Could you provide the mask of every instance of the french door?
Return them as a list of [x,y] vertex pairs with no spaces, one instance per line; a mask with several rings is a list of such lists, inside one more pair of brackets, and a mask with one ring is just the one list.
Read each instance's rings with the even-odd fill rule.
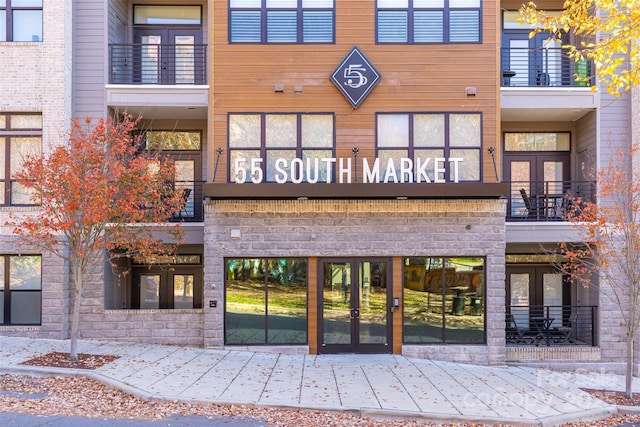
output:
[[147,309],[190,309],[202,307],[202,297],[201,293],[202,273],[201,267],[181,266],[176,265],[169,268],[154,267],[134,270],[132,284],[131,304],[132,308]]
[[[529,213],[524,210],[524,202],[520,190],[523,189],[532,202],[539,204],[544,201],[548,201],[553,196],[561,197],[566,189],[564,184],[570,180],[569,153],[527,154],[520,153],[516,154],[505,153],[505,180],[511,183],[512,188],[509,214],[514,217],[525,216]],[[537,206],[536,214],[543,216],[549,214],[551,210],[546,211],[541,208],[548,208],[548,206]],[[555,215],[561,214],[561,210],[555,209]]]
[[508,309],[515,319],[518,326],[527,328],[531,327],[534,319],[541,317],[550,317],[550,327],[560,327],[570,314],[562,307],[571,305],[570,287],[564,285],[565,281],[563,275],[551,266],[507,266],[507,305]]
[[134,35],[134,64],[135,74],[139,83],[146,84],[163,84],[167,85],[182,84],[203,84],[205,80],[205,52],[200,29],[178,29],[146,28],[144,29],[136,29]]
[[503,36],[503,49],[502,68],[513,73],[502,82],[507,86],[521,86],[525,87],[538,86],[564,86],[569,85],[572,79],[570,68],[570,63],[562,51],[563,40],[556,40],[547,33],[540,33],[530,39],[528,31],[504,31]]
[[392,311],[391,260],[374,258],[358,259],[341,258],[319,260],[319,280],[318,284],[319,304],[318,336],[320,353],[392,353]]

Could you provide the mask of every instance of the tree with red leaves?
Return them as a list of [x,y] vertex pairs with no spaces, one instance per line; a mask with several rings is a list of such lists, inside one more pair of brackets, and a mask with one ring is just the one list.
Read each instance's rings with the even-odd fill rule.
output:
[[620,150],[610,161],[608,167],[601,170],[595,176],[599,199],[597,203],[579,198],[569,199],[566,217],[574,226],[580,238],[580,243],[560,243],[560,251],[566,260],[558,266],[561,270],[583,286],[598,286],[601,297],[609,300],[616,308],[625,328],[626,348],[626,396],[632,398],[632,383],[634,356],[634,340],[640,328],[640,172],[634,168],[633,160],[639,153],[637,146],[628,151]]
[[70,336],[71,345],[70,358],[77,361],[77,343],[83,288],[94,275],[101,273],[104,257],[108,258],[112,266],[116,258],[126,257],[138,260],[170,258],[174,254],[184,234],[180,223],[167,223],[171,216],[182,209],[184,202],[179,191],[173,185],[175,173],[174,165],[156,153],[142,150],[140,134],[137,130],[140,120],[125,114],[117,118],[102,119],[93,124],[89,118],[83,123],[74,119],[66,144],[53,147],[49,154],[25,156],[22,170],[14,176],[40,206],[37,214],[14,217],[9,224],[24,243],[56,255],[69,264],[73,295],[73,307]]

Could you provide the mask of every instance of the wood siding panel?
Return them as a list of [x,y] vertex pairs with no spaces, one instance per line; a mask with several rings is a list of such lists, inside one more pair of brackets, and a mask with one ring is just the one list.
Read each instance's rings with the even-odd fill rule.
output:
[[[336,44],[229,44],[227,32],[228,2],[213,3],[212,91],[214,148],[222,148],[227,152],[227,112],[331,112],[336,114],[336,157],[352,157],[352,147],[360,148],[360,157],[374,158],[375,152],[375,113],[380,112],[483,112],[483,176],[485,181],[496,182],[493,163],[487,152],[488,147],[499,147],[497,134],[499,127],[498,105],[499,95],[497,29],[498,3],[491,1],[483,2],[483,44],[435,45],[375,45],[375,4],[370,1],[336,0]],[[354,46],[358,47],[383,77],[379,83],[356,111],[328,78]],[[219,167],[217,182],[227,181],[227,156],[223,154]],[[466,97],[465,87],[476,87],[477,97]],[[274,93],[275,84],[285,84],[285,93]],[[303,93],[294,93],[293,86],[302,86]],[[212,149],[210,163],[215,162]]]
[[393,297],[399,297],[401,306],[399,310],[394,311],[393,316],[393,354],[402,354],[402,347],[403,337],[402,333],[403,329],[403,320],[402,316],[403,310],[402,306],[403,302],[403,272],[404,266],[402,257],[393,257]]
[[308,285],[308,299],[307,308],[308,312],[307,316],[308,320],[308,338],[309,354],[318,354],[318,271],[318,261],[317,257],[310,257],[308,260],[307,287]]

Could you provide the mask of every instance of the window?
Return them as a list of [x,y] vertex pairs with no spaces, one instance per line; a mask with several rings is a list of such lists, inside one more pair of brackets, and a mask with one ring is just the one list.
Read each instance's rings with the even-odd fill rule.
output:
[[288,258],[245,258],[243,259],[227,259],[225,277],[225,344],[307,344],[307,259]]
[[231,43],[333,43],[335,39],[334,30],[335,14],[334,0],[230,0],[229,37]]
[[570,151],[570,132],[505,132],[505,151],[543,151],[547,152],[552,151]]
[[144,5],[134,5],[133,9],[134,17],[134,25],[200,25],[202,22],[201,13],[201,6],[188,6],[184,5],[176,6]]
[[138,264],[132,264],[132,283],[129,298],[129,305],[125,303],[125,307],[137,309],[194,309],[203,307],[203,291],[202,258],[200,254],[182,254],[176,256],[172,263],[168,265],[161,265],[151,260]]
[[377,118],[377,149],[379,164],[378,170],[384,173],[384,182],[479,182],[481,178],[481,170],[482,160],[481,156],[482,134],[480,113],[378,113]]
[[377,0],[377,43],[400,43],[404,44],[433,43],[479,43],[481,39],[481,0]]
[[485,320],[484,316],[485,290],[484,258],[469,257],[459,258],[421,258],[413,257],[404,259],[403,342],[407,344],[470,343],[481,344],[485,342]]
[[286,182],[301,183],[331,182],[333,178],[333,165],[328,159],[333,158],[335,142],[334,131],[334,114],[273,113],[275,114],[229,114],[229,146],[230,182],[242,183],[247,182],[275,182],[282,183]]
[[43,12],[42,0],[0,0],[0,41],[29,41],[38,42],[42,41],[42,31],[43,27],[42,10]]
[[3,284],[0,288],[0,319],[3,325],[40,325],[42,314],[42,259],[40,255],[21,256],[13,255],[0,256],[0,276],[3,280]]
[[42,151],[42,116],[38,114],[24,114],[0,113],[0,205],[31,205],[36,204],[27,189],[14,180],[15,173],[21,170],[26,156],[30,155],[39,156]]

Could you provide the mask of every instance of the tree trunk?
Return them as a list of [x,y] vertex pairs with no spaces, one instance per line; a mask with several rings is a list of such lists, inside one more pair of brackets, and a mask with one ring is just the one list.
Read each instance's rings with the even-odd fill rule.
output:
[[629,399],[633,399],[632,383],[633,374],[634,346],[634,341],[633,336],[629,335],[627,341],[627,360],[626,367],[625,390],[626,395]]
[[74,282],[74,297],[72,317],[71,325],[70,348],[70,360],[78,360],[77,341],[78,328],[79,324],[82,283],[81,275],[80,277],[79,273],[79,269],[76,269],[73,280]]

